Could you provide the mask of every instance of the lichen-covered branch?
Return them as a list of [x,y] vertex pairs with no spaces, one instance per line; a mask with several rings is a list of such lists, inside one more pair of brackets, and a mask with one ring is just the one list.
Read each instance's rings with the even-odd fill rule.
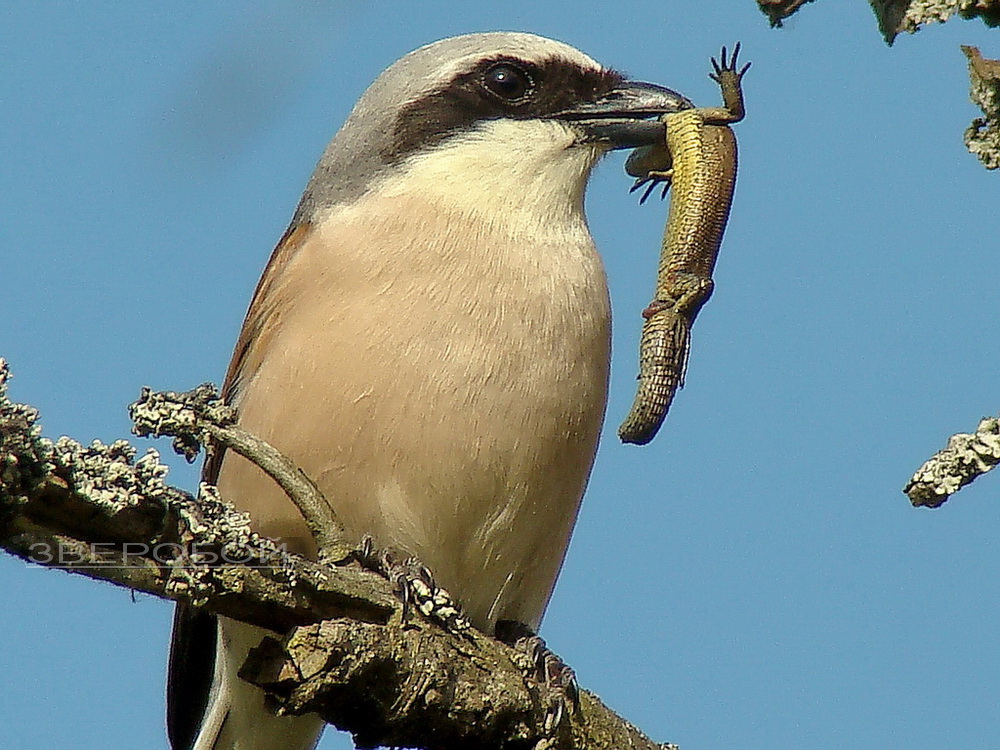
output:
[[173,437],[174,450],[192,462],[202,447],[208,445],[210,449],[227,448],[246,458],[263,470],[280,486],[301,512],[316,542],[321,559],[330,562],[339,562],[350,554],[343,527],[313,481],[277,450],[236,425],[236,410],[223,403],[217,389],[211,384],[203,384],[192,390],[183,393],[153,391],[147,387],[143,388],[139,399],[128,407],[135,434],[141,437]]
[[[248,518],[221,501],[213,487],[203,485],[197,498],[164,482],[167,470],[153,449],[137,460],[135,449],[124,441],[84,446],[66,437],[54,442],[42,437],[36,409],[7,399],[8,369],[0,359],[0,546],[21,558],[196,606],[275,631],[275,636],[253,652],[240,675],[270,691],[284,711],[317,713],[334,726],[354,732],[361,747],[381,745],[434,748],[561,748],[665,750],[674,746],[656,744],[585,691],[581,710],[553,741],[544,737],[545,706],[520,653],[474,630],[454,634],[413,612],[404,624],[401,604],[388,581],[343,558],[340,565],[313,562],[285,552],[279,545],[252,532]],[[188,430],[176,430],[182,450],[204,440],[206,414],[194,408]]]
[[[943,23],[956,14],[965,19],[979,18],[989,26],[1000,26],[1000,0],[869,0],[887,44],[892,45],[899,33],[915,33],[924,25],[931,23]],[[972,101],[983,111],[984,117],[974,119],[964,134],[965,146],[990,170],[1000,168],[1000,60],[984,59],[977,48],[962,45],[962,49],[969,61]],[[782,21],[810,0],[757,0],[759,8],[770,20],[772,26],[781,26]]]
[[1000,169],[1000,60],[984,59],[977,47],[963,45],[962,50],[968,59],[970,78],[970,98],[982,111],[985,117],[974,119],[965,133],[964,140],[969,151],[978,157],[987,169]]
[[879,23],[880,29],[887,43],[891,45],[899,33],[916,33],[923,25],[945,22],[955,15],[965,19],[979,18],[990,27],[1000,24],[1000,2],[996,0],[871,0],[871,4]]
[[921,466],[903,489],[914,506],[939,507],[953,494],[979,476],[993,469],[1000,461],[1000,418],[991,417],[981,420],[975,433],[953,435],[949,440],[946,448],[936,454]]
[[[979,18],[989,26],[1000,25],[1000,0],[869,0],[887,44],[891,45],[899,33],[915,33],[924,25],[944,22],[954,15],[967,19]],[[769,19],[772,26],[781,26],[783,21],[812,0],[757,0],[758,7]]]
[[168,469],[152,448],[136,461],[136,449],[124,440],[107,445],[95,440],[89,447],[63,436],[54,442],[41,436],[37,410],[7,399],[8,366],[0,359],[0,546],[28,561],[106,580],[129,588],[185,602],[281,632],[294,625],[340,616],[387,622],[398,603],[387,582],[351,566],[329,567],[285,553],[282,547],[250,530],[250,518],[220,500],[214,487],[202,485],[197,498],[164,482]]

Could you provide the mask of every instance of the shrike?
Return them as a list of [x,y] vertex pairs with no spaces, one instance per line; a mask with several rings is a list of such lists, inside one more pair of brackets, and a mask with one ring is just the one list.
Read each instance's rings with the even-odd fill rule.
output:
[[[283,239],[274,251],[253,296],[223,388],[244,427],[275,445],[316,481],[351,534],[415,554],[459,601],[474,624],[489,633],[500,619],[538,627],[558,574],[594,457],[605,408],[609,364],[610,318],[606,279],[583,213],[584,188],[594,165],[608,149],[639,147],[662,139],[662,125],[650,118],[692,105],[670,89],[628,80],[566,44],[524,33],[482,33],[446,39],[413,51],[386,69],[365,92],[320,160]],[[316,716],[275,717],[261,691],[236,677],[249,648],[260,642],[263,630],[180,607],[175,622],[168,692],[168,726],[174,750],[304,750],[314,746],[324,725]],[[298,510],[262,472],[231,453],[206,471],[228,500],[251,515],[257,530],[306,555],[316,553]]]

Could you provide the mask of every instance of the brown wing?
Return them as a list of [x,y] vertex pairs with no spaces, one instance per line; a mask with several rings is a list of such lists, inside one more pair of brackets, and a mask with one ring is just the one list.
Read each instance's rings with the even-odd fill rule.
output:
[[[313,226],[306,221],[288,228],[276,246],[257,285],[233,353],[224,381],[222,391],[224,400],[228,403],[232,403],[240,385],[248,352],[252,344],[257,337],[266,319],[266,306],[264,302],[269,296],[269,292],[288,261],[310,233]],[[202,472],[202,480],[211,484],[216,485],[225,450],[215,450],[206,460]]]
[[[172,750],[189,750],[194,746],[208,702],[214,674],[217,627],[215,615],[184,604],[176,604],[168,664],[167,687],[167,724],[168,736]],[[300,223],[289,227],[273,251],[254,293],[225,378],[222,392],[225,400],[230,403],[238,391],[248,352],[262,327],[267,313],[265,301],[271,288],[289,259],[313,229],[309,223]],[[224,452],[218,449],[206,459],[202,473],[203,482],[217,483]]]

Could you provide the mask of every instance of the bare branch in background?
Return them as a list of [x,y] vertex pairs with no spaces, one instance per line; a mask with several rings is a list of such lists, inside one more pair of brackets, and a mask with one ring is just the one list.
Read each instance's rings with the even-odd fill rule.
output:
[[[1000,0],[869,0],[878,22],[880,30],[887,43],[891,45],[899,33],[915,33],[924,25],[944,22],[956,14],[965,19],[980,18],[988,26],[1000,26]],[[772,26],[781,26],[783,21],[812,0],[757,0],[758,7],[769,19]]]
[[946,22],[955,14],[966,20],[980,18],[988,26],[1000,25],[1000,3],[996,0],[871,0],[871,4],[879,23],[880,29],[887,43],[891,45],[899,33],[914,34],[924,25]]
[[950,496],[979,476],[993,469],[1000,461],[1000,419],[991,416],[980,421],[975,434],[955,434],[949,439],[947,447],[933,456],[918,469],[904,489],[913,506],[938,507],[948,500]]
[[[869,0],[887,44],[892,45],[899,33],[915,33],[925,24],[942,23],[957,15],[965,19],[979,18],[988,26],[1000,26],[1000,0]],[[1000,61],[984,59],[977,48],[962,45],[962,49],[969,60],[972,100],[984,113],[984,118],[976,118],[966,130],[964,136],[965,146],[990,170],[1000,168]],[[796,12],[810,0],[757,0],[758,7],[769,19],[772,26],[781,26],[783,20]]]
[[987,169],[1000,169],[1000,60],[991,60],[983,58],[978,48],[963,45],[962,50],[968,58],[971,87],[970,98],[982,110],[985,117],[974,119],[965,133],[965,143],[969,151],[978,157]]
[[761,11],[768,16],[772,27],[780,27],[783,20],[796,12],[802,6],[815,0],[756,0]]

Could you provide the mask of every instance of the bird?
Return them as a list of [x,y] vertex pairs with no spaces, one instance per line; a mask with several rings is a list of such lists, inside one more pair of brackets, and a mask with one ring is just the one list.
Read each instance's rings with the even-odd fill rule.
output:
[[[605,273],[584,215],[584,191],[592,170],[606,152],[658,143],[665,133],[658,117],[693,105],[672,89],[629,79],[565,43],[523,32],[484,32],[452,37],[423,46],[392,63],[364,92],[318,162],[287,230],[273,252],[254,293],[223,386],[224,399],[238,410],[240,425],[278,448],[316,482],[350,535],[413,554],[457,600],[472,623],[487,633],[506,620],[537,630],[559,573],[596,452],[606,406],[610,355],[610,305]],[[317,716],[275,716],[261,690],[239,679],[236,671],[266,631],[180,604],[176,609],[168,678],[168,733],[173,750],[307,750],[317,743],[324,724]],[[315,556],[316,547],[297,508],[260,470],[233,453],[207,461],[204,474],[236,508],[249,514],[255,530],[304,555]]]

